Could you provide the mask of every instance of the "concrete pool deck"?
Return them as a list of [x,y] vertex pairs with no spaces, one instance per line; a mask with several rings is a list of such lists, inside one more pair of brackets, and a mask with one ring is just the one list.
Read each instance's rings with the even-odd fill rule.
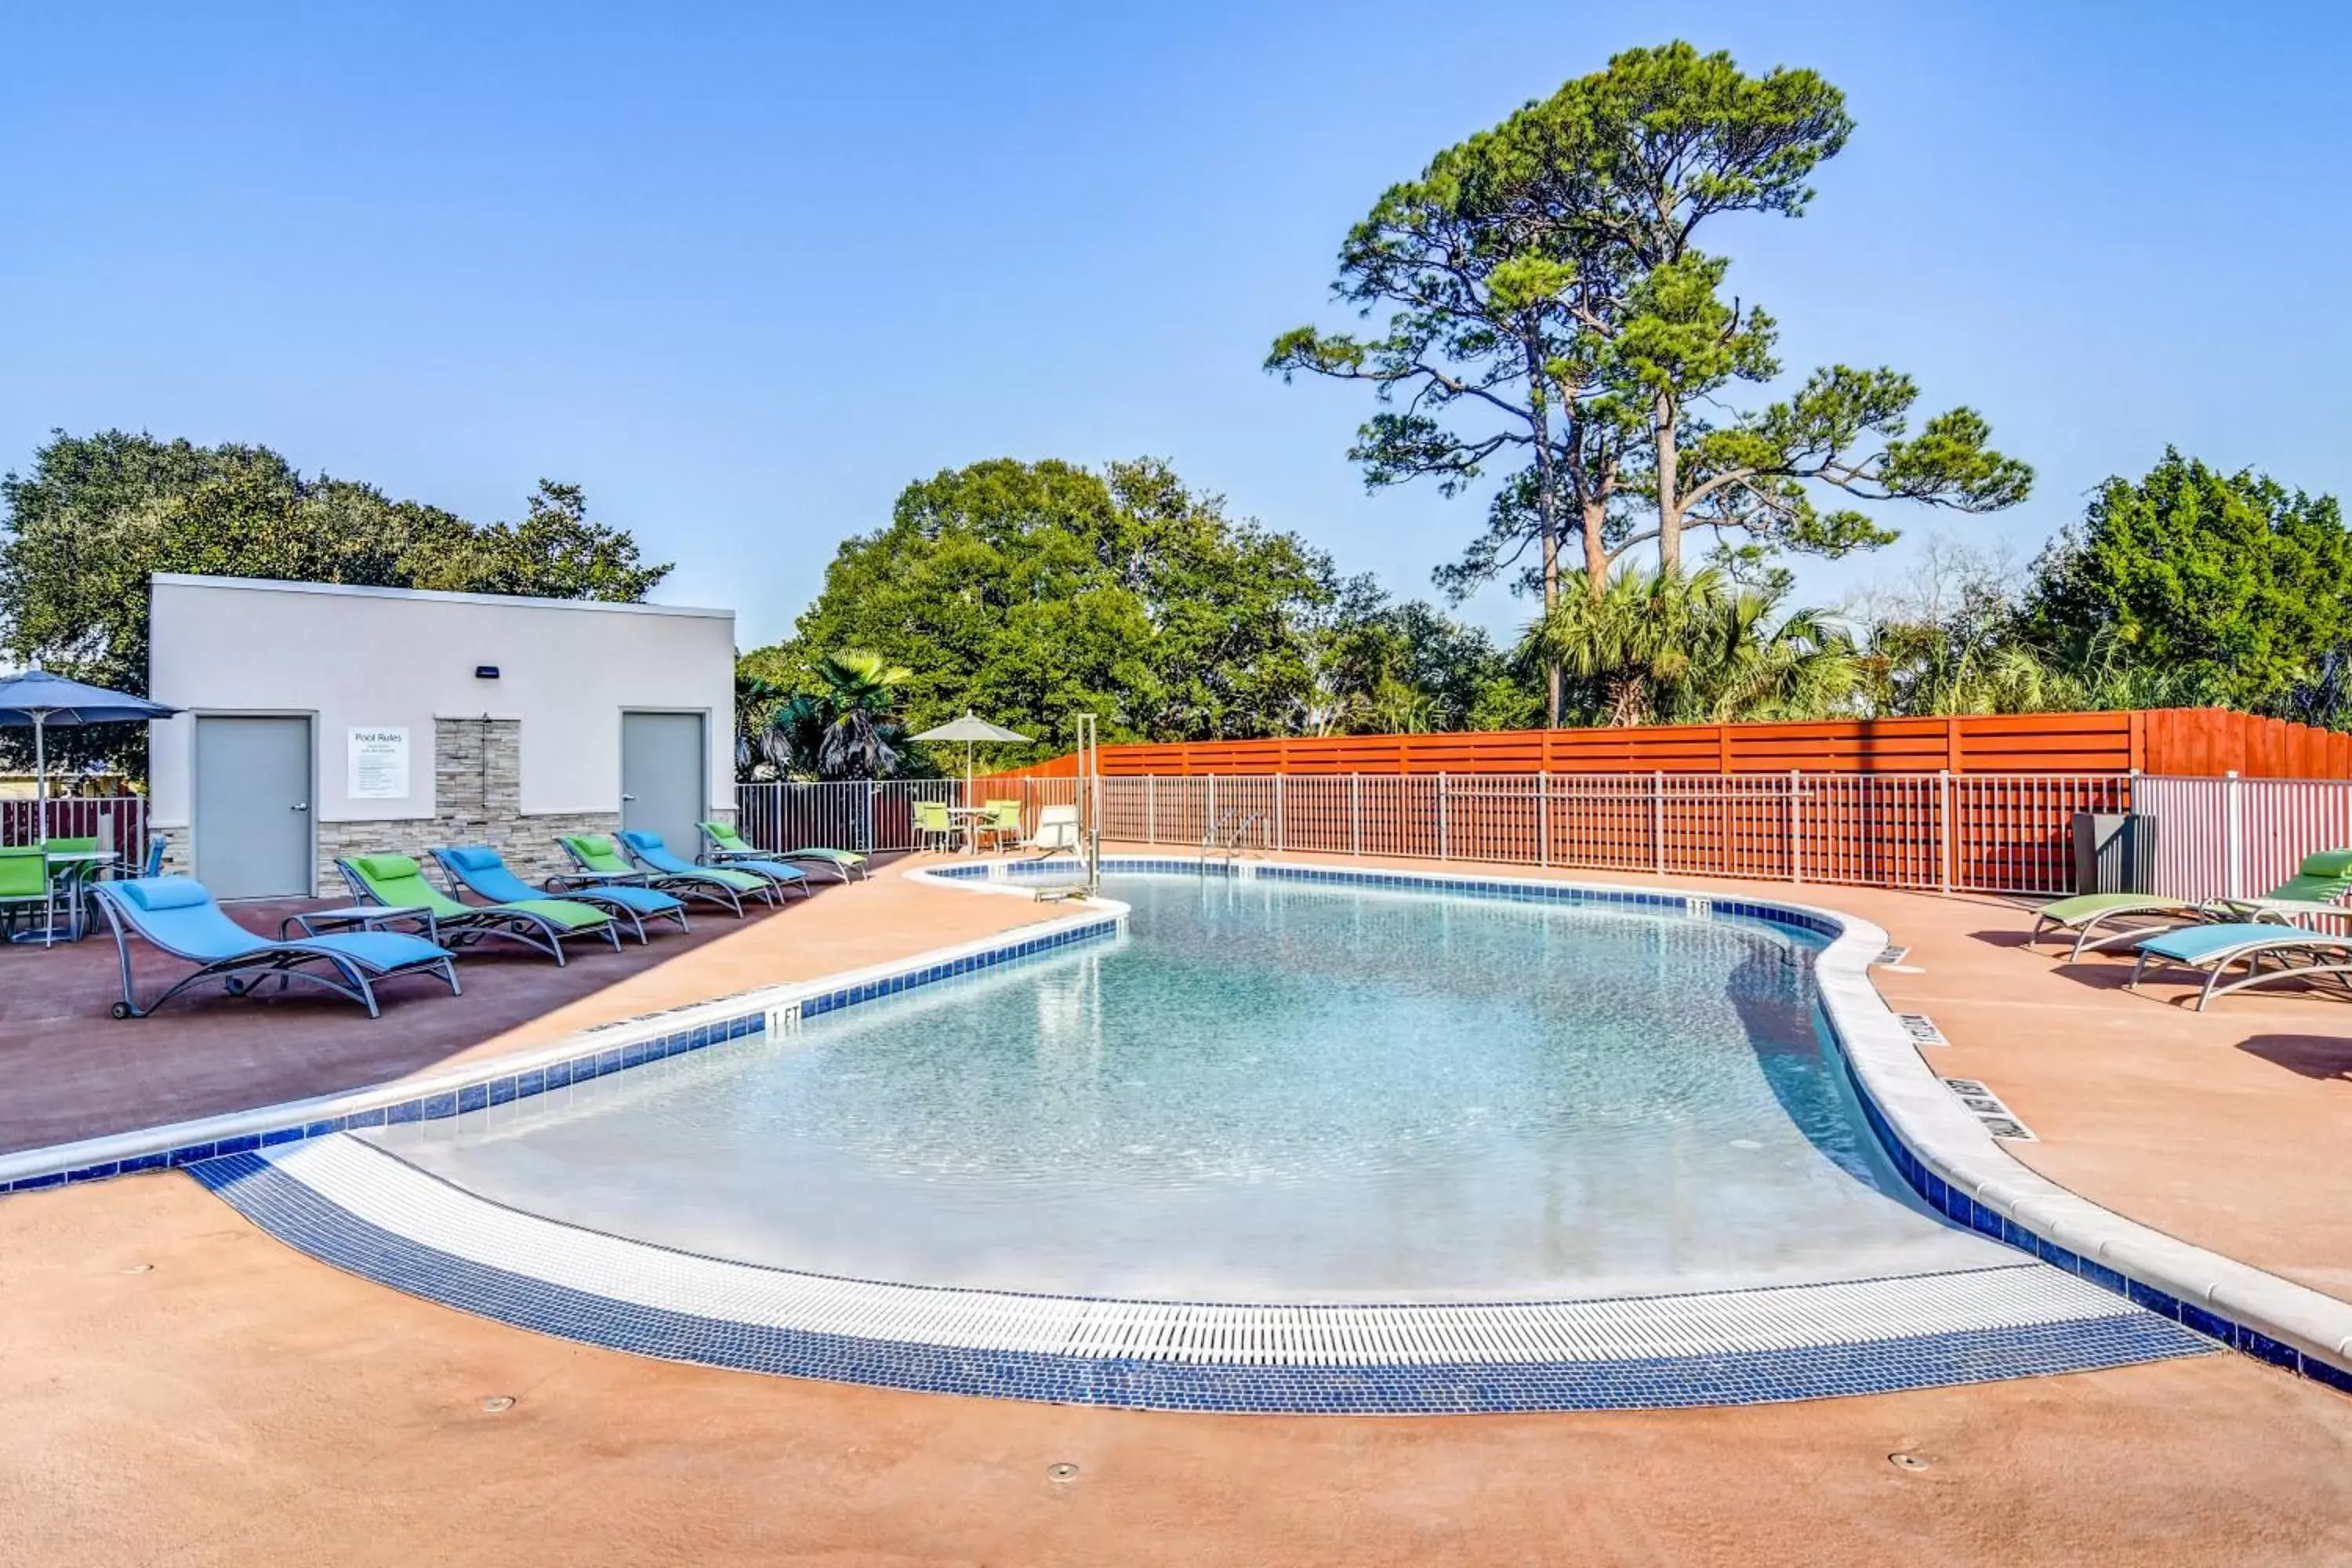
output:
[[[690,934],[657,927],[649,945],[625,940],[622,952],[586,945],[564,967],[517,944],[491,942],[467,949],[458,964],[465,994],[454,998],[433,980],[406,980],[384,986],[379,1020],[342,999],[303,992],[247,999],[209,992],[176,999],[151,1018],[116,1022],[106,1016],[120,989],[114,945],[102,931],[77,944],[0,951],[0,1153],[264,1106],[416,1076],[448,1065],[555,1041],[587,1027],[783,981],[808,979],[1054,918],[1061,910],[1016,900],[945,896],[883,868],[869,881],[817,884],[814,897],[772,910],[759,905],[742,921],[697,906]],[[233,905],[234,918],[271,936],[285,915],[320,901]],[[134,948],[144,996],[185,966]]]
[[[523,1333],[400,1297],[283,1250],[178,1175],[150,1175],[0,1202],[0,1504],[26,1561],[226,1561],[277,1547],[353,1561],[772,1560],[947,1562],[1541,1561],[1569,1539],[1612,1561],[2341,1561],[2352,1555],[2352,1402],[2234,1355],[1991,1385],[1741,1410],[1426,1420],[1179,1416],[1027,1406],[752,1378],[635,1360]],[[2123,995],[2120,963],[2068,969],[2014,950],[2025,921],[2004,901],[1675,878],[1667,882],[1845,909],[1887,928],[1918,973],[1875,972],[1891,1003],[1931,1015],[1955,1045],[1930,1054],[1939,1072],[1987,1080],[2044,1139],[2010,1148],[2050,1176],[2137,1220],[2340,1295],[2352,1252],[2324,1173],[2352,1085],[2343,1005],[2251,993],[2192,1015],[2173,984]],[[545,1017],[451,1042],[437,1061],[501,1051],[597,1020],[926,948],[1051,916],[1051,908],[906,884],[888,874],[597,986]],[[16,972],[0,963],[0,1011],[13,1085],[68,1085],[71,1103],[106,1105],[106,1077],[70,1057],[79,1040],[20,1038]],[[272,1047],[322,1077],[375,1062],[312,1034]],[[233,1080],[240,1031],[187,1032],[184,1046]],[[119,1034],[177,1049],[157,1028],[90,1019],[88,1037]],[[1659,879],[1564,871],[1567,879],[1658,885]],[[1892,1452],[1922,1454],[1928,1469],[1897,1469]]]

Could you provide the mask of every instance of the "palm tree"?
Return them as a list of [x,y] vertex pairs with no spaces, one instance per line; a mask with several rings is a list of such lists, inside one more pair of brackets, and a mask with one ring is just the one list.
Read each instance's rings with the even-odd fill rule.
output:
[[1723,722],[1742,720],[1818,717],[1842,709],[1858,683],[1859,664],[1851,633],[1816,609],[1799,609],[1773,622],[1774,597],[1745,586],[1714,594],[1696,606],[1706,612],[1696,626],[1691,659],[1684,681],[1666,694],[1666,715],[1680,721]]
[[827,689],[824,700],[830,714],[818,751],[819,772],[831,778],[877,778],[897,763],[898,752],[888,740],[897,731],[885,723],[885,717],[897,700],[898,689],[911,679],[911,670],[889,664],[881,655],[863,650],[845,649],[826,654],[816,662],[814,672]]
[[1801,610],[1774,620],[1775,596],[1734,584],[1711,568],[1688,575],[1626,568],[1612,575],[1600,595],[1565,591],[1551,615],[1529,626],[1519,649],[1528,663],[1556,664],[1582,696],[1581,708],[1591,719],[1613,726],[1652,721],[1717,722],[1755,718],[1810,716],[1835,710],[1854,688],[1860,672],[1850,636],[1819,611]]

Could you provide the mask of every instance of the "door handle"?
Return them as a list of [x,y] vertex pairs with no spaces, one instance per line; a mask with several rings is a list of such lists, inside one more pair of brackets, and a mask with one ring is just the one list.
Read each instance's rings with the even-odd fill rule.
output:
[[296,811],[307,811],[308,807],[307,802],[294,803],[289,809]]
[[632,802],[637,798],[635,795],[625,793],[622,795],[621,798],[624,803]]

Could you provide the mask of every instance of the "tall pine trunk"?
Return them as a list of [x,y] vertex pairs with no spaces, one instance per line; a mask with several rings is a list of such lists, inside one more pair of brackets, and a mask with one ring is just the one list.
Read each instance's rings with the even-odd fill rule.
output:
[[1655,471],[1659,519],[1657,545],[1661,578],[1679,573],[1681,563],[1682,514],[1678,476],[1677,413],[1673,396],[1663,390],[1656,396],[1654,411]]

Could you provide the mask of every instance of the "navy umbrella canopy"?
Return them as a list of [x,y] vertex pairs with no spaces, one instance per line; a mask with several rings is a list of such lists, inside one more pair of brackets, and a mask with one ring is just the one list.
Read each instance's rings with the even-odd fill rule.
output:
[[173,716],[180,710],[142,698],[80,683],[37,668],[15,675],[0,677],[0,725],[29,725],[34,729],[38,838],[47,837],[45,730],[51,724],[74,725],[144,721]]

